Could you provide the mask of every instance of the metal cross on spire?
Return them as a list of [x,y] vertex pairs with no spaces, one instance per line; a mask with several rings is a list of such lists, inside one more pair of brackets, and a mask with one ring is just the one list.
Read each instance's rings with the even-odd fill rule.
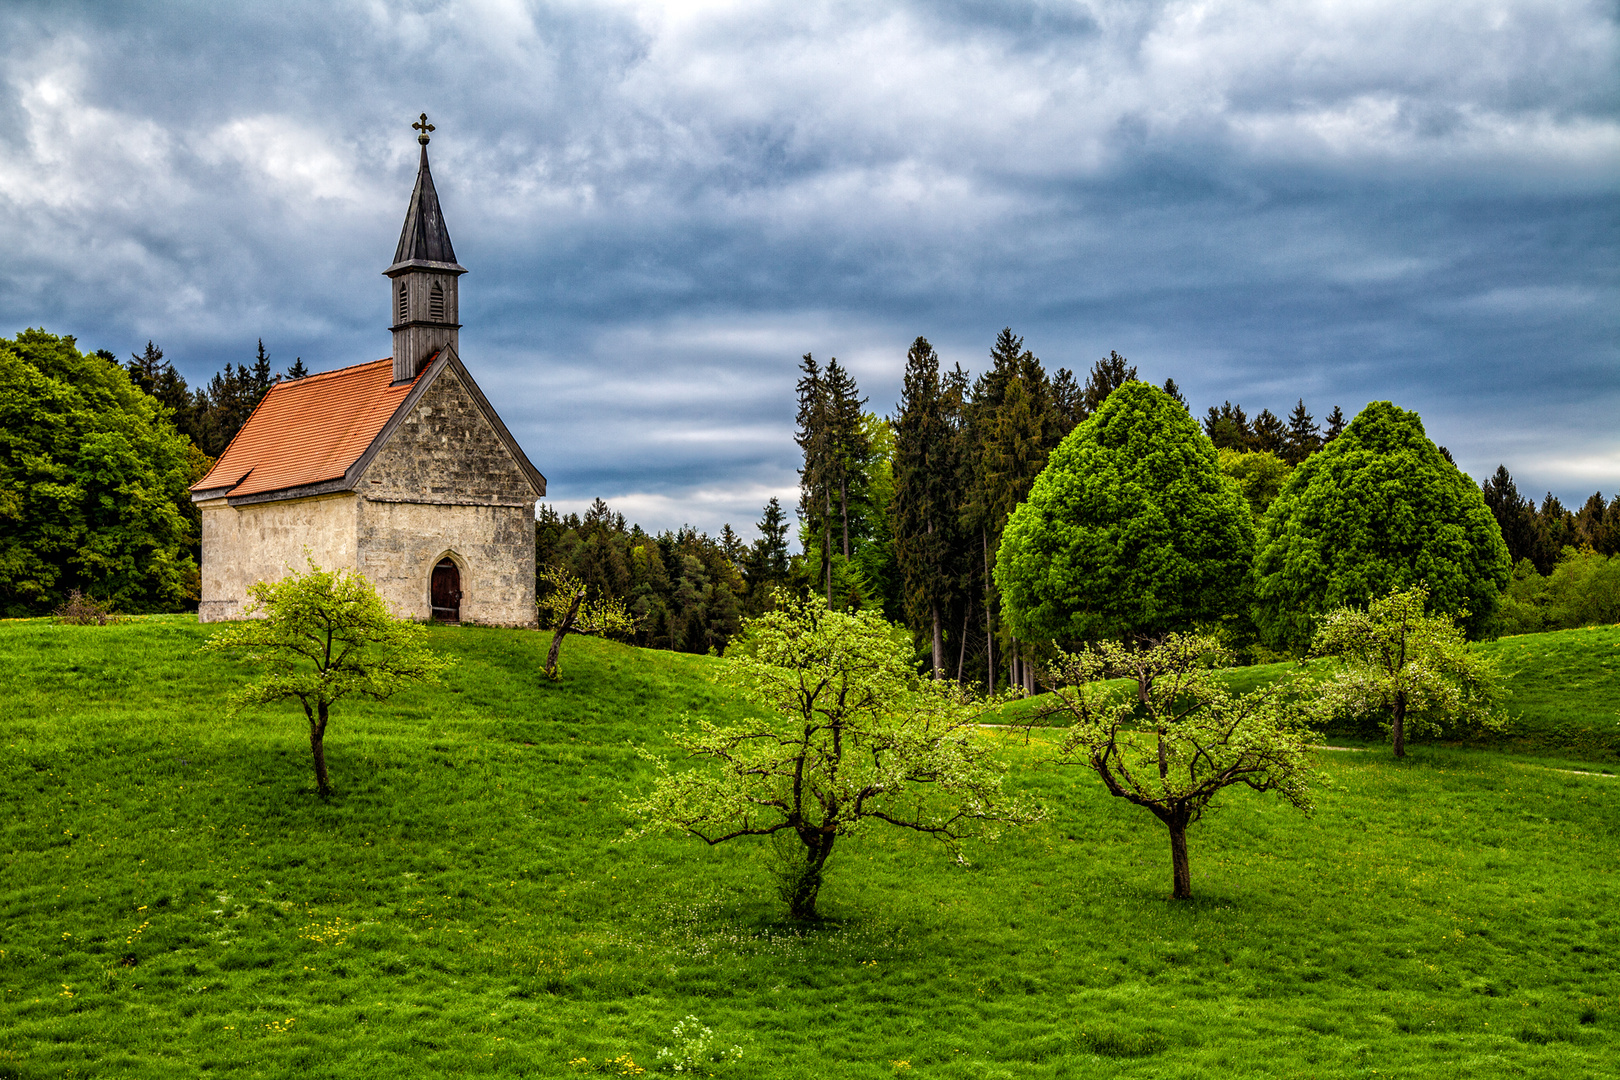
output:
[[420,115],[420,122],[413,123],[411,127],[420,132],[419,137],[419,143],[425,146],[430,140],[429,133],[435,130],[435,126],[427,122],[427,116],[425,112]]

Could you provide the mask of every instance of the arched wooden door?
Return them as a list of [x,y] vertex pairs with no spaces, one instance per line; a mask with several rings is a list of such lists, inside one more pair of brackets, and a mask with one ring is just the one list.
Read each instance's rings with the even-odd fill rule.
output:
[[462,595],[460,583],[459,568],[450,558],[444,558],[434,568],[431,580],[430,598],[432,619],[437,621],[460,622],[460,603]]

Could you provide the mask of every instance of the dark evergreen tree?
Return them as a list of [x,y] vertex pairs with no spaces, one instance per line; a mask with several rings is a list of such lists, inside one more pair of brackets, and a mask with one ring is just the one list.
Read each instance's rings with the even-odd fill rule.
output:
[[1050,413],[1053,418],[1056,431],[1055,445],[1086,417],[1083,388],[1079,385],[1071,371],[1066,368],[1057,368],[1050,380]]
[[[855,381],[834,357],[829,363],[823,377],[826,406],[825,421],[828,426],[826,441],[829,451],[829,488],[835,490],[841,530],[841,551],[846,562],[851,556],[852,493],[858,498],[864,491],[867,480],[865,468],[870,446],[863,424],[865,398],[860,397]],[[862,508],[857,501],[853,508],[858,520]],[[860,532],[860,522],[856,520],[856,531]]]
[[1220,408],[1210,407],[1203,422],[1205,432],[1217,449],[1227,449],[1248,450],[1252,448],[1254,434],[1242,406],[1226,401]]
[[[1606,503],[1600,491],[1590,496],[1576,516],[1576,531],[1581,546],[1589,547],[1598,554],[1610,555],[1615,553],[1615,529],[1611,524],[1614,509]],[[1615,504],[1620,507],[1620,498],[1616,498]]]
[[1321,447],[1322,443],[1319,427],[1315,424],[1313,416],[1307,411],[1301,397],[1289,417],[1285,444],[1282,456],[1291,464],[1297,465]]
[[297,380],[308,376],[309,373],[306,367],[302,364],[301,357],[295,357],[295,361],[288,369],[286,373],[286,379],[290,381]]
[[744,544],[729,524],[725,523],[722,528],[720,542],[723,551],[727,559],[735,565],[741,566],[745,550]]
[[[803,462],[800,472],[800,490],[799,515],[807,536],[818,549],[819,561],[818,581],[824,586],[828,604],[832,607],[832,532],[835,474],[827,389],[823,372],[808,352],[802,359],[802,374],[797,384],[798,405],[796,441],[801,450]],[[807,555],[811,545],[806,543]]]
[[1091,416],[1115,389],[1126,383],[1137,379],[1137,369],[1115,351],[1111,351],[1109,356],[1094,364],[1082,395],[1085,416]]
[[934,678],[944,677],[944,616],[951,601],[955,576],[952,560],[956,519],[954,483],[958,474],[956,456],[957,442],[946,407],[945,390],[939,375],[937,354],[926,339],[918,336],[908,352],[899,413],[895,420],[894,491],[891,516],[896,556],[904,584],[908,621],[915,627],[928,627]]
[[760,534],[746,554],[745,578],[747,583],[748,609],[750,614],[758,614],[770,608],[772,590],[786,584],[789,574],[789,554],[787,538],[789,523],[778,499],[773,496],[765,507],[757,527]]
[[1167,378],[1164,383],[1162,388],[1165,394],[1182,406],[1185,410],[1189,408],[1187,401],[1173,378]]
[[1252,436],[1247,450],[1268,452],[1283,458],[1288,442],[1288,430],[1280,419],[1268,409],[1264,409],[1256,417],[1252,425]]
[[1345,429],[1347,422],[1340,407],[1336,405],[1326,419],[1326,427],[1322,436],[1322,442],[1324,446],[1336,439]]
[[[1483,499],[1500,527],[1511,560],[1515,565],[1524,559],[1536,559],[1538,552],[1535,506],[1531,501],[1521,496],[1505,465],[1499,465],[1498,469],[1482,486]],[[1550,572],[1551,566],[1541,572]]]

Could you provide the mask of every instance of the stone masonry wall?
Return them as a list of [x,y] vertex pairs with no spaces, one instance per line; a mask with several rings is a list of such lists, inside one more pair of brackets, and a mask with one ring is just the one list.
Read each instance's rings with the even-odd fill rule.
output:
[[462,620],[496,625],[536,626],[534,598],[534,491],[454,370],[444,369],[372,462],[357,485],[363,497],[356,530],[361,569],[400,615],[425,619],[430,616],[429,591],[433,565],[448,554],[461,568]]
[[425,620],[430,617],[430,586],[433,567],[447,554],[460,568],[462,594],[461,620],[501,626],[536,626],[534,597],[534,530],[532,510],[520,507],[434,504],[365,501],[359,516],[360,568],[398,615]]
[[202,553],[199,621],[206,622],[238,618],[242,607],[248,602],[247,589],[253,582],[278,580],[287,573],[287,567],[304,568],[306,546],[317,565],[326,569],[357,568],[357,497],[350,493],[254,504],[232,508],[223,498],[200,503]]
[[536,498],[526,479],[452,368],[443,370],[360,478],[357,490],[369,500],[524,505],[532,512]]

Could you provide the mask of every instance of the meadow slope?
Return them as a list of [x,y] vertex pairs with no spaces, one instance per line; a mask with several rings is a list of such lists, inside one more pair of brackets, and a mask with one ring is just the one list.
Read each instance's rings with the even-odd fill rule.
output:
[[[1164,831],[1079,771],[1027,767],[1042,751],[1001,734],[1019,785],[1050,809],[1047,822],[973,851],[964,870],[918,838],[872,831],[836,854],[816,926],[785,923],[752,847],[661,837],[629,842],[620,801],[651,774],[635,747],[661,752],[683,712],[736,716],[739,703],[711,680],[717,661],[571,638],[559,687],[536,678],[541,635],[474,628],[433,628],[432,643],[462,659],[445,686],[338,711],[327,739],[336,797],[315,798],[301,718],[286,708],[226,717],[221,702],[242,669],[194,651],[209,631],[182,617],[155,617],[104,629],[0,622],[0,805],[0,1078],[557,1076],[654,1068],[676,1022],[693,1014],[745,1055],[722,1076],[852,1078],[1609,1076],[1620,1045],[1616,852],[1620,779],[1492,750],[1422,746],[1400,764],[1377,750],[1324,751],[1315,815],[1240,793],[1192,832],[1193,902],[1171,903]],[[1565,656],[1558,642],[1509,639]]]

